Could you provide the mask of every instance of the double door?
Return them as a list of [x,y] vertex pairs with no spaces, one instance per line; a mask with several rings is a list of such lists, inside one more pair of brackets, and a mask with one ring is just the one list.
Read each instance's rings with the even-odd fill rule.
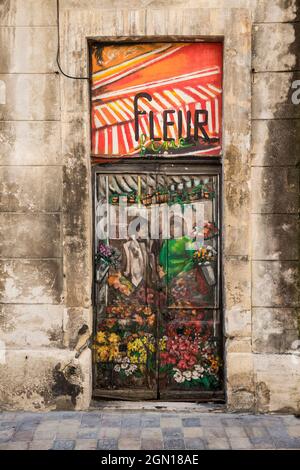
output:
[[174,399],[179,400],[200,399],[218,399],[222,397],[223,381],[220,263],[221,235],[220,212],[220,178],[218,168],[207,168],[183,165],[161,165],[147,164],[142,171],[133,165],[128,166],[98,167],[94,173],[95,253],[94,292],[94,339],[93,344],[94,396],[128,399]]

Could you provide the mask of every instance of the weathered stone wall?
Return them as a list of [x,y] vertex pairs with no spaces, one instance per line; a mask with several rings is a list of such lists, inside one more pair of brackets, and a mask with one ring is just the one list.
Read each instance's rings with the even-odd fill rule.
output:
[[300,104],[296,105],[292,103],[292,82],[300,78],[299,66],[300,56],[300,2],[286,1],[277,2],[277,8],[271,9],[259,8],[253,26],[253,54],[252,58],[253,76],[252,101],[252,223],[253,227],[252,246],[252,343],[255,403],[256,409],[260,411],[271,411],[278,410],[290,412],[300,409],[300,357],[295,354],[299,348],[300,329],[299,294],[299,168],[300,146]]
[[[85,323],[91,328],[90,295],[85,292],[84,286],[89,283],[90,275],[83,270],[81,259],[87,251],[80,231],[87,230],[81,217],[75,211],[87,209],[81,207],[82,191],[82,180],[87,179],[86,171],[69,161],[67,151],[61,140],[66,126],[62,118],[61,86],[56,64],[57,35],[56,0],[5,0],[0,2],[0,78],[6,85],[6,104],[0,105],[0,145],[1,163],[0,190],[1,194],[0,211],[1,236],[0,241],[0,338],[6,349],[6,360],[0,362],[0,407],[8,409],[83,408],[88,406],[91,392],[90,381],[91,373],[90,350],[86,350],[76,359],[74,348],[80,336],[79,331]],[[82,288],[75,293],[68,275],[73,270],[74,286],[78,287],[76,276],[81,277]],[[80,157],[80,138],[76,155]],[[68,219],[69,231],[66,227],[64,219]]]
[[[166,35],[224,36],[224,322],[226,362],[226,393],[229,410],[300,411],[300,360],[295,351],[299,337],[299,239],[298,198],[300,138],[300,107],[291,103],[292,81],[300,78],[299,65],[299,33],[300,5],[298,0],[142,0],[61,0],[61,25],[62,66],[67,73],[82,76],[88,74],[86,37]],[[56,63],[57,33],[56,0],[1,0],[0,5],[0,78],[6,89],[6,104],[0,104],[0,180],[1,190],[0,213],[0,338],[6,346],[6,362],[0,365],[0,404],[6,409],[88,408],[91,393],[91,353],[87,348],[76,358],[76,346],[88,336],[92,328],[91,289],[91,183],[89,157],[89,115],[88,84],[86,80],[72,80],[58,75]]]

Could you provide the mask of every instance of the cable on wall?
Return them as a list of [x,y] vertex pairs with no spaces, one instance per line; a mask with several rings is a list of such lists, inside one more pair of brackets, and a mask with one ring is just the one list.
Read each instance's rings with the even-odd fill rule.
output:
[[68,78],[78,80],[89,80],[89,77],[82,77],[72,76],[64,72],[60,64],[60,12],[60,7],[59,0],[57,0],[57,39],[58,43],[57,50],[56,62],[59,70],[62,75]]

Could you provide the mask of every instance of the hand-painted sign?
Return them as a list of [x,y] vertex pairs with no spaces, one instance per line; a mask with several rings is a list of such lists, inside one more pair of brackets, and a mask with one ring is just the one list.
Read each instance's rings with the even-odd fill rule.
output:
[[154,43],[150,44],[112,45],[94,44],[91,50],[92,78],[91,82],[92,156],[100,158],[118,158],[162,156],[217,156],[221,154],[222,94],[222,43]]

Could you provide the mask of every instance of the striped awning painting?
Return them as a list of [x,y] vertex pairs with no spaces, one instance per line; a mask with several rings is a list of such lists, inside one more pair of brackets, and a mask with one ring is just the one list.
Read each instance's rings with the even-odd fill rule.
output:
[[[106,50],[106,56],[111,59],[98,71],[96,65],[92,78],[91,100],[92,98],[92,152],[93,156],[108,158],[141,156],[141,147],[156,149],[163,143],[163,136],[167,134],[168,139],[174,139],[171,146],[163,147],[163,157],[167,154],[178,155],[219,155],[221,151],[222,87],[222,50],[219,44],[205,43],[187,44],[156,44],[141,50],[135,45],[135,50],[127,54],[127,60],[124,60],[124,53],[118,62],[118,49],[109,55]],[[196,123],[196,110],[201,110],[200,130],[195,141],[194,134]],[[151,99],[141,96],[135,110],[134,106],[134,97],[145,90]],[[164,135],[164,118],[166,110],[169,110],[167,130]],[[137,119],[138,122],[139,137],[136,141],[135,129]],[[150,129],[152,124],[152,133],[156,138],[156,143],[152,143]],[[186,142],[191,139],[192,145],[181,145],[184,138]],[[93,65],[97,62],[93,57]]]

